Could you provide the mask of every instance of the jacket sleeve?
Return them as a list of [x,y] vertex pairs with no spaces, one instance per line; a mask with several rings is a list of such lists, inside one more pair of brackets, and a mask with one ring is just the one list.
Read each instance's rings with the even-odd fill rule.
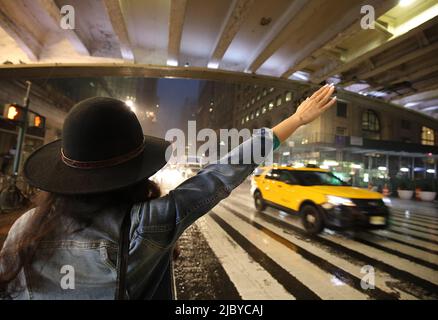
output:
[[274,142],[273,134],[271,129],[263,128],[256,131],[251,139],[244,142],[234,149],[218,162],[207,166],[195,176],[185,181],[166,196],[142,204],[137,217],[140,229],[150,230],[153,225],[163,230],[171,224],[173,231],[173,243],[182,234],[185,229],[225,198],[251,174],[256,167],[267,160],[272,153]]

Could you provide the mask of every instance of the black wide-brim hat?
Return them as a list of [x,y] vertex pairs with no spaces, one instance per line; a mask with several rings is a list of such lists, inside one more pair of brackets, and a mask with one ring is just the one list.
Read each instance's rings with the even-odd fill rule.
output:
[[63,128],[62,138],[43,146],[32,153],[25,162],[24,169],[24,175],[29,184],[45,191],[62,194],[87,194],[102,193],[127,187],[148,178],[154,174],[166,164],[166,152],[170,143],[160,138],[143,135],[141,126],[134,112],[123,102],[115,99],[95,97],[85,100],[75,105],[66,117]]

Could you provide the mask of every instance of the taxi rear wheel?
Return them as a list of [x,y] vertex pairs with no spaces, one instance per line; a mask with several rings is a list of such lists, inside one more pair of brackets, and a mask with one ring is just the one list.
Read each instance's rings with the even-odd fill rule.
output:
[[312,235],[315,235],[321,232],[324,228],[324,223],[322,215],[316,207],[312,205],[307,205],[303,206],[300,212],[301,212],[302,222],[306,232]]
[[261,193],[258,191],[257,190],[254,194],[254,202],[256,210],[260,212],[266,209],[266,203],[265,203]]

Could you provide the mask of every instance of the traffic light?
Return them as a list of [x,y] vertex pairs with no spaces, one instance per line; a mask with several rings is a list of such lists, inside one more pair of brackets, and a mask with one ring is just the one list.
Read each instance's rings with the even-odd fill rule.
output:
[[45,117],[42,116],[31,111],[30,110],[29,115],[28,123],[29,127],[45,128]]
[[42,124],[42,120],[40,116],[35,116],[34,121],[34,126],[36,127],[40,127]]
[[4,118],[9,120],[16,121],[22,121],[23,119],[23,110],[21,106],[14,104],[8,104],[10,105],[6,105],[4,109],[4,115],[3,113]]
[[[4,106],[3,115],[4,119],[18,123],[24,123],[24,111],[23,107],[17,104],[8,104]],[[45,128],[45,122],[46,118],[30,110],[29,110],[27,114],[27,123],[28,127],[33,127],[43,129]]]

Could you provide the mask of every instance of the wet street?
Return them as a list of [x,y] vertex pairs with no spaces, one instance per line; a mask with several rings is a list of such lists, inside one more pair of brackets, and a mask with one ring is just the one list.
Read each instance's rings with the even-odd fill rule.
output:
[[180,241],[181,254],[175,265],[175,282],[178,299],[222,298],[235,299],[438,299],[438,207],[436,203],[393,200],[391,227],[387,230],[359,232],[336,232],[326,229],[321,235],[312,238],[306,235],[297,217],[269,207],[262,213],[256,213],[248,184],[244,184],[232,193],[230,197],[222,202],[184,234]]

